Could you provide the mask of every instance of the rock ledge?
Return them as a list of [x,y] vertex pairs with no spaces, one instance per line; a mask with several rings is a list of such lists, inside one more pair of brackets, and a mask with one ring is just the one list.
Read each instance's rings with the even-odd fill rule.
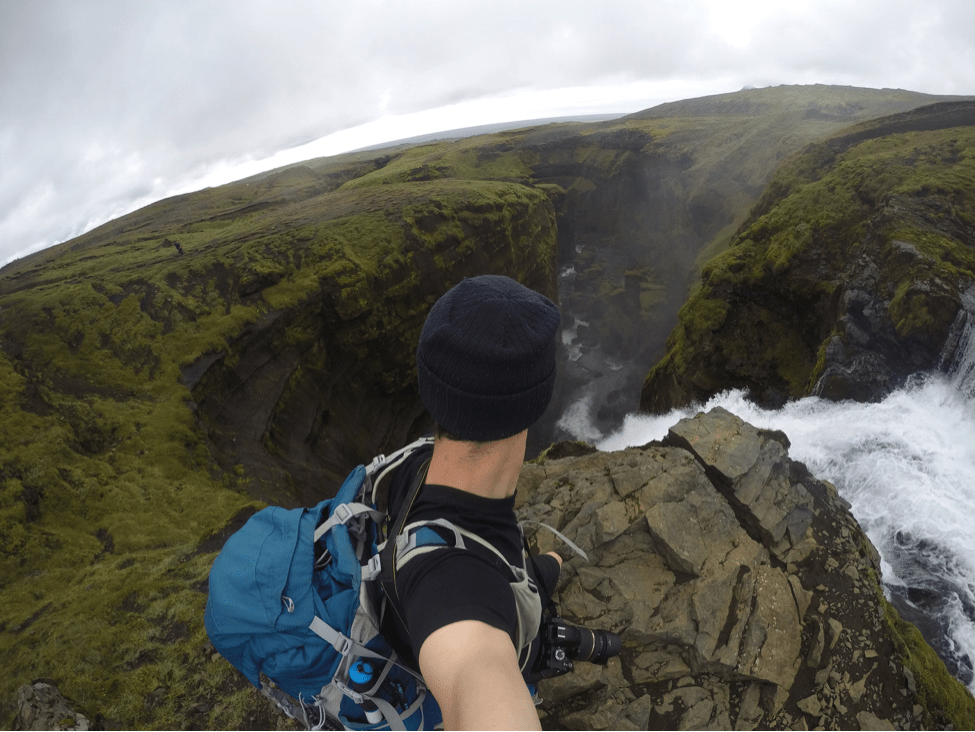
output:
[[[567,622],[619,632],[624,641],[623,653],[603,667],[580,663],[572,674],[542,683],[544,725],[549,728],[642,729],[873,729],[958,727],[975,717],[975,701],[961,683],[949,679],[951,701],[934,691],[944,677],[933,680],[912,671],[895,612],[885,601],[879,585],[879,556],[832,485],[815,479],[803,465],[789,459],[786,435],[757,429],[721,408],[677,423],[663,442],[612,453],[597,453],[525,465],[519,485],[519,515],[554,526],[589,554],[589,563],[576,557],[566,562],[558,594],[561,609]],[[564,550],[552,533],[540,530],[532,538],[540,551]]]

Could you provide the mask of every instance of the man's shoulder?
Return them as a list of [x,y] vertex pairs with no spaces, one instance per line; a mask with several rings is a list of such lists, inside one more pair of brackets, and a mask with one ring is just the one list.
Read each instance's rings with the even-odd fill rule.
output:
[[417,475],[431,456],[433,451],[432,445],[424,445],[407,457],[402,464],[395,468],[387,483],[386,495],[380,497],[380,501],[385,504],[386,509],[391,517],[396,517]]

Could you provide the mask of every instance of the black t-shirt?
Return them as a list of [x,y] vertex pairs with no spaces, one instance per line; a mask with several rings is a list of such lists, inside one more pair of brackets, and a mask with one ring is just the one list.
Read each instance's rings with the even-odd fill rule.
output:
[[[419,650],[428,636],[441,627],[462,620],[479,620],[508,633],[517,649],[517,611],[510,583],[513,578],[507,566],[489,550],[469,541],[467,549],[445,548],[412,558],[396,575],[396,595],[389,598],[395,610],[387,613],[383,630],[398,652],[416,667]],[[514,496],[502,499],[489,499],[447,486],[425,483],[414,502],[406,523],[443,518],[491,543],[513,565],[521,567],[524,547],[514,510]],[[412,456],[398,469],[390,484],[388,512],[391,518],[397,517],[418,471],[431,454],[428,448]],[[558,578],[559,568],[555,558],[541,555],[528,562],[528,571],[538,585],[543,604],[547,604]]]

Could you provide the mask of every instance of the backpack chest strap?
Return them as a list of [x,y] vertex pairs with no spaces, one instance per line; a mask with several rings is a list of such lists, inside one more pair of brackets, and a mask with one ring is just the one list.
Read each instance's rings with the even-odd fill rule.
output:
[[[340,504],[334,507],[328,519],[320,524],[314,533],[314,541],[318,541],[329,531],[337,525],[347,525],[354,520],[366,517],[377,523],[381,523],[385,518],[384,514],[363,503],[354,502]],[[357,527],[360,534],[361,527]]]

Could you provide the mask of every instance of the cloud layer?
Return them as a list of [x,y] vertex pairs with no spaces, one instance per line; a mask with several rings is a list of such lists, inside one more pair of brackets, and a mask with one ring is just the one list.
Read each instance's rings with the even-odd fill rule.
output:
[[[937,94],[975,94],[975,7],[967,0],[856,2],[686,0],[680,3],[502,0],[486,3],[433,0],[411,3],[359,0],[355,3],[289,0],[271,5],[250,0],[98,2],[39,0],[0,5],[0,261],[81,234],[85,229],[203,179],[214,169],[266,158],[278,152],[369,121],[488,98],[504,103],[548,90],[567,89],[566,110],[584,87],[594,91],[582,114],[600,107],[597,90],[615,89],[602,111],[633,112],[661,100],[632,100],[620,110],[619,88],[676,89],[721,91],[783,83],[829,83],[902,88]],[[512,104],[511,119],[522,119]]]

